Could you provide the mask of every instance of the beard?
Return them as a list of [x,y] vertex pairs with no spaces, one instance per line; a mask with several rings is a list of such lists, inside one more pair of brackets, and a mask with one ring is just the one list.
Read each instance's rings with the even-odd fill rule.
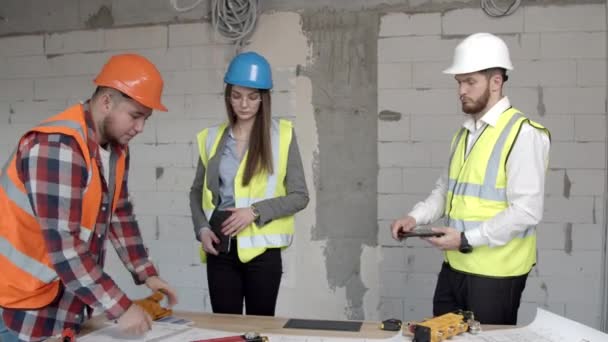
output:
[[484,92],[477,100],[473,100],[469,98],[466,99],[473,102],[468,102],[466,103],[461,100],[462,104],[462,110],[464,113],[474,115],[479,113],[485,109],[487,105],[489,100],[490,94],[489,87]]
[[116,143],[114,144],[124,145],[119,139],[114,132],[115,129],[113,127],[114,122],[113,118],[109,115],[104,118],[104,119],[102,123],[102,133],[106,141],[110,143]]

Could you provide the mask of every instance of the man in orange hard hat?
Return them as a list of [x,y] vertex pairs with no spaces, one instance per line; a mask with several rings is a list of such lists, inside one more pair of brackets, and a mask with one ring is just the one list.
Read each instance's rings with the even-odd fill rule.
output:
[[0,310],[0,340],[5,341],[39,341],[61,333],[67,329],[77,330],[94,309],[103,311],[108,319],[116,319],[123,332],[136,335],[142,334],[151,328],[151,318],[142,308],[132,302],[104,270],[105,242],[108,238],[137,284],[144,284],[152,290],[166,293],[171,306],[177,302],[176,292],[158,274],[148,257],[128,196],[128,181],[129,157],[127,145],[132,138],[143,131],[145,122],[154,109],[164,111],[168,110],[161,102],[163,80],[157,68],[144,57],[133,54],[112,56],[93,82],[98,86],[90,99],[44,121],[24,134],[0,173]]

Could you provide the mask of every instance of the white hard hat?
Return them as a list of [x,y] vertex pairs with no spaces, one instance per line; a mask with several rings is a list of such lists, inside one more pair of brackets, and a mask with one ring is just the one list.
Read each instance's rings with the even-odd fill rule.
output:
[[453,64],[442,72],[449,74],[464,74],[483,70],[491,68],[503,68],[509,70],[514,70],[509,54],[508,47],[502,39],[490,33],[476,33],[469,36],[457,45],[454,52]]

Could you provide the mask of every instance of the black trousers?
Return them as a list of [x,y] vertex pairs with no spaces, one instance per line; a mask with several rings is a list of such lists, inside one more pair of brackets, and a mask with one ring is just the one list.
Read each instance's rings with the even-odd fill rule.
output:
[[245,303],[246,314],[253,315],[274,316],[276,304],[282,273],[281,248],[269,248],[262,254],[247,263],[242,263],[239,259],[237,254],[236,241],[232,241],[234,246],[228,254],[207,255],[207,274],[210,297],[213,313],[243,314],[243,303]]
[[479,276],[460,272],[452,269],[447,263],[443,263],[442,268],[439,274],[433,301],[433,314],[436,316],[461,309],[473,312],[476,320],[483,324],[496,324],[515,325],[517,321],[517,315],[523,290],[524,290],[528,274],[520,276],[503,278],[495,278]]

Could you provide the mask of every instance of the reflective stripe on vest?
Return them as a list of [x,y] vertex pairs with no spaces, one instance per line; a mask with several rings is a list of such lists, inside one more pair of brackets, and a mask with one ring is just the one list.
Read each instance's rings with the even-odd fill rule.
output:
[[27,273],[45,283],[49,283],[57,279],[58,276],[55,270],[22,253],[13,247],[7,240],[0,236],[0,254],[13,262],[14,264]]
[[272,235],[255,235],[244,237],[238,237],[238,248],[276,248],[288,246],[292,243],[292,234],[276,234]]
[[[455,135],[452,144],[448,174],[448,191],[446,200],[445,217],[446,225],[461,231],[476,229],[485,221],[493,217],[509,206],[506,191],[506,165],[507,157],[516,139],[522,124],[530,121],[516,110],[512,108],[502,113],[495,127],[487,126],[478,138],[468,155],[466,155],[467,134],[464,128]],[[501,277],[522,275],[528,272],[535,262],[536,246],[536,230],[534,226],[529,226],[505,245],[496,247],[482,246],[475,247],[471,254],[463,254],[457,251],[445,251],[446,258],[452,268],[465,272],[479,275]],[[543,127],[535,123],[530,123],[533,127],[547,131]]]
[[[452,189],[452,194],[455,195],[476,197],[496,201],[507,201],[506,189],[502,188],[496,188],[498,173],[498,168],[500,167],[501,155],[505,145],[507,137],[518,120],[524,116],[519,113],[515,113],[511,118],[501,133],[493,149],[487,164],[484,180],[484,184],[480,184],[457,182],[457,180],[450,177],[448,183],[448,189]],[[450,157],[450,161],[452,161],[456,148],[454,148]],[[462,138],[462,129],[457,142]]]
[[0,177],[0,185],[4,190],[7,196],[10,197],[13,202],[28,214],[33,216],[33,211],[30,204],[28,196],[17,188],[14,184],[9,178],[7,174],[7,170],[11,160],[16,156],[16,148],[11,154],[3,168]]
[[[284,181],[286,174],[288,151],[291,142],[292,126],[287,120],[273,119],[270,132],[273,169],[274,173],[263,175],[261,180],[256,174],[246,188],[242,186],[242,179],[247,158],[247,153],[244,155],[236,175],[235,188],[235,208],[247,208],[252,204],[260,201],[284,195],[286,191]],[[248,262],[256,256],[264,252],[266,248],[276,248],[289,246],[292,241],[294,225],[294,217],[290,216],[278,218],[268,223],[262,229],[253,223],[238,234],[238,252],[241,262]],[[216,155],[219,143],[227,128],[225,124],[201,131],[198,136],[201,160],[206,169],[209,159]],[[210,219],[215,209],[212,199],[212,194],[207,185],[207,172],[204,179],[202,208],[207,218]],[[202,254],[203,263],[206,257]]]

